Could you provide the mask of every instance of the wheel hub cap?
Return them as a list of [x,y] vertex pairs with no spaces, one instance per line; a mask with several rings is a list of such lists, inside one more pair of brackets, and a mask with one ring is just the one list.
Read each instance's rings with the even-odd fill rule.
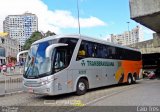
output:
[[80,84],[79,82],[79,88],[82,92],[85,88],[85,84],[81,82]]

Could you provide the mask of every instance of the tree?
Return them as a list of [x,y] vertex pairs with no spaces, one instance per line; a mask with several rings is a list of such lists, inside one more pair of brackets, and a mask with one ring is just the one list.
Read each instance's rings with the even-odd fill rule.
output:
[[45,37],[56,35],[54,32],[48,31],[45,33]]
[[41,32],[37,31],[33,33],[32,33],[31,37],[28,39],[26,41],[23,47],[23,50],[28,50],[33,42],[37,41],[38,40],[49,36],[56,35],[54,32],[48,31],[47,31],[43,36]]
[[42,33],[37,31],[33,33],[29,39],[27,39],[23,47],[23,50],[28,50],[33,42],[37,41],[38,40],[43,38],[43,35],[41,34]]

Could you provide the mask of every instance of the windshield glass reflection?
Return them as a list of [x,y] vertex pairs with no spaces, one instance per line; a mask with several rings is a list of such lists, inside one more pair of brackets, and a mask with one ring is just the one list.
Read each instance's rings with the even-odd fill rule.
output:
[[[45,42],[41,43],[40,43],[32,46],[28,54],[28,56],[26,60],[25,71],[24,77],[25,76],[27,78],[34,78],[41,77],[45,75],[47,75],[47,73],[51,72],[51,59],[45,57],[46,54],[45,53],[47,47],[53,43],[53,40],[52,42],[48,41]],[[54,42],[56,42],[55,40]]]

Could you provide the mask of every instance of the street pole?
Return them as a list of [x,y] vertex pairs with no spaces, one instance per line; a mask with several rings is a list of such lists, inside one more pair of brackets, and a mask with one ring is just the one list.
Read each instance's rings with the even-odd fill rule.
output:
[[128,26],[128,36],[130,40],[130,35],[129,26],[130,22],[127,22]]
[[128,23],[128,33],[129,31],[129,26],[130,22],[126,22]]
[[77,0],[77,10],[78,22],[79,34],[81,33],[80,30],[80,26],[79,13],[79,0]]

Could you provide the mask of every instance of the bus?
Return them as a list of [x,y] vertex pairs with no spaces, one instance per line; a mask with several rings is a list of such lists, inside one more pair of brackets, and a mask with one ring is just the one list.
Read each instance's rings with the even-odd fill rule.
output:
[[23,85],[24,91],[37,94],[48,95],[57,95],[61,94],[74,92],[78,94],[78,95],[82,95],[86,93],[88,89],[96,88],[115,84],[124,83],[132,84],[135,83],[139,76],[140,72],[142,68],[141,53],[137,50],[127,47],[117,45],[113,44],[100,40],[91,38],[86,36],[78,35],[56,35],[54,36],[50,36],[37,41],[32,44],[28,52],[25,64],[24,72],[23,77]]

